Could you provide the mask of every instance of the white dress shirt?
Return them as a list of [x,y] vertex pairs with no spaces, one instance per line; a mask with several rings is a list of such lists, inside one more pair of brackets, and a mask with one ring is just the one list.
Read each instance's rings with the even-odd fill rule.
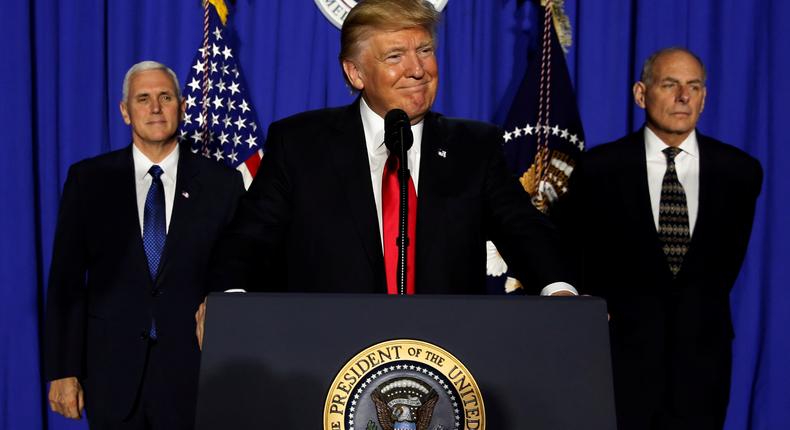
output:
[[[380,240],[383,236],[382,217],[382,181],[384,168],[389,155],[389,151],[384,144],[384,119],[374,112],[367,104],[362,97],[360,103],[360,108],[368,155],[372,185],[380,233]],[[421,141],[424,121],[420,121],[418,124],[411,126],[414,139],[412,147],[407,151],[408,167],[417,195],[419,195],[419,173]]]
[[[693,233],[699,209],[699,153],[698,142],[695,130],[678,146],[681,150],[675,158],[676,173],[679,181],[685,191],[688,211],[690,237]],[[663,179],[667,165],[666,155],[661,151],[670,146],[662,141],[650,128],[645,127],[644,135],[646,154],[646,162],[649,192],[654,221],[657,231],[659,223],[659,208]]]
[[[383,250],[382,203],[382,180],[384,168],[389,155],[389,151],[384,144],[384,119],[372,110],[363,98],[360,98],[360,111],[365,137],[370,169],[371,180]],[[412,147],[407,151],[408,167],[417,193],[419,197],[419,173],[421,150],[421,143],[423,132],[424,120],[411,126],[414,139]],[[564,282],[555,282],[543,288],[540,295],[549,295],[559,291],[570,291],[574,294],[578,294],[574,287]]]
[[141,235],[142,237],[144,226],[144,213],[146,198],[152,182],[152,177],[148,172],[152,165],[157,164],[163,171],[161,178],[164,188],[166,223],[166,232],[169,231],[169,225],[171,218],[175,193],[179,152],[178,146],[159,163],[154,163],[133,144],[132,146],[136,191],[137,205]]

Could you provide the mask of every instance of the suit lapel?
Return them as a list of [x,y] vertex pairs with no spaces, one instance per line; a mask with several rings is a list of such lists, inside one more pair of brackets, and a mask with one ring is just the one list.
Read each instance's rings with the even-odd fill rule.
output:
[[647,255],[652,255],[657,269],[662,274],[670,275],[669,268],[657,233],[649,191],[646,161],[646,152],[644,138],[644,127],[630,136],[625,145],[625,158],[622,162],[624,174],[620,176],[620,186],[625,200],[624,205],[626,209],[625,220],[632,219],[638,236],[645,239],[642,242]]
[[638,132],[634,133],[625,146],[626,150],[626,157],[622,164],[625,171],[620,177],[620,186],[623,191],[622,195],[626,197],[625,205],[629,218],[635,220],[636,226],[641,237],[649,238],[649,243],[658,244],[658,239],[649,192],[646,162],[646,153],[644,139],[644,130],[640,128]]
[[[131,263],[135,273],[144,273],[144,279],[150,279],[147,257],[145,253],[141,228],[142,221],[138,214],[136,181],[131,144],[126,149],[118,153],[118,157],[115,161],[116,165],[111,168],[108,173],[117,176],[112,179],[108,178],[108,184],[118,184],[116,188],[107,199],[117,198],[116,202],[109,200],[104,204],[108,207],[116,208],[117,214],[112,217],[113,222],[117,221],[118,229],[117,233],[119,238],[118,243],[129,243],[131,247]],[[128,241],[123,239],[128,237]]]
[[[453,155],[442,138],[447,133],[442,133],[442,122],[440,117],[432,112],[428,112],[425,119],[421,148],[421,152],[419,172],[418,207],[416,239],[416,255],[415,262],[418,275],[424,270],[429,270],[420,263],[427,261],[426,256],[431,255],[433,247],[438,243],[443,243],[436,237],[443,237],[446,233],[444,229],[446,212],[441,192],[450,175],[450,165],[446,158]],[[438,156],[439,151],[444,151],[445,157]]]
[[329,138],[328,145],[330,156],[340,183],[343,195],[357,233],[367,254],[374,273],[384,282],[384,267],[378,218],[374,200],[370,174],[370,169],[362,122],[359,109],[359,99],[340,113],[340,117],[333,124],[335,131],[335,135]]
[[172,212],[166,240],[163,252],[157,283],[163,279],[167,273],[168,264],[172,255],[178,252],[179,244],[183,243],[183,236],[195,212],[194,207],[199,198],[200,188],[199,183],[196,179],[199,175],[199,168],[194,159],[194,155],[186,148],[179,148],[180,152]]
[[712,161],[714,148],[708,143],[708,138],[697,132],[698,147],[699,153],[699,200],[697,217],[694,230],[692,234],[688,252],[684,259],[683,266],[680,273],[686,272],[688,266],[693,266],[693,262],[696,258],[697,251],[705,241],[706,229],[709,226],[708,217],[716,214],[709,214],[708,210],[713,207],[726,207],[726,205],[718,204],[714,200],[716,196],[725,194],[716,192],[718,182],[714,179],[721,174],[713,170],[715,165]]

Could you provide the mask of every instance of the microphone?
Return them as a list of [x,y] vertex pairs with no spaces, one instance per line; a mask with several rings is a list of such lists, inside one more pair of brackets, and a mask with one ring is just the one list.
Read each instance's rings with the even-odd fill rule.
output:
[[[397,108],[389,111],[385,117],[385,131],[384,142],[391,154],[394,154],[400,158],[401,154],[405,154],[408,149],[410,149],[413,143],[413,135],[411,130],[411,126],[408,115],[402,110]],[[405,148],[400,148],[402,144]]]

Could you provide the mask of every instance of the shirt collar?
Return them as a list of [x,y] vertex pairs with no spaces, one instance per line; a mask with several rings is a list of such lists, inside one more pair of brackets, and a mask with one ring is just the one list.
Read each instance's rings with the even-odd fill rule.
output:
[[[385,124],[384,119],[372,110],[366,102],[364,98],[360,96],[360,111],[365,137],[368,154],[375,155],[389,155],[384,142],[384,128]],[[413,145],[409,150],[410,154],[414,151],[419,153],[424,124],[424,119],[418,123],[411,126],[412,132],[414,138]]]
[[[647,158],[659,158],[664,161],[665,155],[661,152],[669,146],[660,139],[647,125],[644,129],[644,136]],[[685,153],[697,159],[699,153],[698,146],[698,142],[696,134],[696,130],[693,130],[678,147]]]
[[144,179],[152,165],[157,164],[163,169],[163,176],[169,177],[170,179],[175,180],[175,173],[177,168],[179,157],[179,145],[176,145],[174,149],[159,163],[155,163],[150,160],[136,145],[132,144],[132,148],[135,174],[135,177],[138,181]]

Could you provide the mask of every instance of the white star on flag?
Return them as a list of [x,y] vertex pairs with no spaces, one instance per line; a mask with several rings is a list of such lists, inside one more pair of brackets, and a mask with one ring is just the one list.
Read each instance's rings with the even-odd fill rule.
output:
[[201,142],[203,141],[203,137],[199,130],[195,130],[191,138],[196,141]]
[[240,92],[239,89],[239,84],[234,81],[233,80],[229,88],[229,91],[230,89],[232,95],[236,95],[235,94]]
[[191,82],[187,85],[193,90],[191,91],[196,91],[196,92],[200,90],[200,82],[195,78],[193,78]]
[[228,142],[228,139],[229,135],[223,131],[218,135],[218,138],[221,144],[224,145]]
[[197,74],[199,74],[205,72],[205,63],[204,63],[199,60],[198,60],[194,66],[192,66],[192,70],[193,68]]

